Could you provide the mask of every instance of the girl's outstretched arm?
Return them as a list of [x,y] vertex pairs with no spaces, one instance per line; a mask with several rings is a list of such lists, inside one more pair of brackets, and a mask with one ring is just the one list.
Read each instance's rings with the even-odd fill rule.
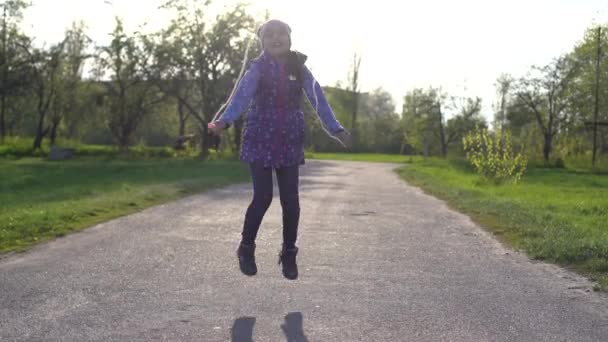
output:
[[225,111],[218,120],[226,125],[229,125],[239,118],[240,115],[248,109],[257,88],[257,85],[260,78],[260,71],[257,63],[253,63],[243,76],[238,85],[236,92],[230,101]]
[[303,69],[303,87],[307,97],[321,119],[323,124],[332,135],[336,135],[336,134],[344,131],[344,129],[337,120],[333,111],[327,101],[321,87],[308,68],[304,64]]

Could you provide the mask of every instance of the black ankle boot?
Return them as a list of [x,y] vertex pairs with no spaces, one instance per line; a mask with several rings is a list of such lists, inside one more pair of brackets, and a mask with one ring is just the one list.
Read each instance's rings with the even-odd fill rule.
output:
[[248,276],[252,276],[257,274],[257,267],[255,261],[255,244],[250,245],[246,245],[241,243],[238,248],[237,253],[240,269],[242,273]]
[[288,248],[287,249],[284,245],[279,256],[279,264],[282,264],[282,270],[284,277],[290,280],[294,280],[298,278],[298,270],[296,262],[296,256],[298,252],[298,247]]

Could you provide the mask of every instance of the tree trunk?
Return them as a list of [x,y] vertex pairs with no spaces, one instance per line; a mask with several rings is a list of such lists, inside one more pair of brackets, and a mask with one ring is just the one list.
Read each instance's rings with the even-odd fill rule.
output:
[[351,132],[352,148],[355,152],[357,150],[358,140],[357,117],[358,112],[359,96],[359,74],[361,59],[361,55],[360,57],[356,52],[353,57],[353,62],[350,80],[350,86],[352,93],[352,123]]
[[400,154],[402,155],[406,153],[403,152],[405,151],[406,137],[404,136],[401,142],[400,150]]
[[545,134],[544,137],[544,142],[543,153],[545,164],[548,165],[549,163],[550,154],[552,151],[552,135],[550,134]]
[[7,88],[6,84],[8,76],[7,73],[8,72],[7,67],[8,61],[6,48],[7,42],[7,4],[4,4],[3,8],[2,21],[2,87],[2,91],[0,103],[0,142],[4,142],[4,140],[6,133],[5,112],[6,114],[6,96]]
[[56,141],[58,127],[60,123],[60,120],[53,120],[50,132],[49,141],[50,139],[50,145],[55,145],[55,141]]
[[50,128],[44,129],[43,130],[44,122],[44,114],[40,114],[38,125],[34,142],[33,147],[34,150],[41,149],[41,145],[44,137],[48,132]]
[[206,125],[201,125],[203,126],[199,126],[199,133],[201,137],[200,153],[199,155],[202,159],[206,159],[208,157],[209,153],[210,139],[208,131]]
[[601,25],[598,29],[597,49],[596,72],[595,92],[594,111],[593,141],[592,152],[592,166],[595,167],[597,154],[598,123],[599,105],[599,99],[600,77],[601,53]]
[[448,149],[448,144],[444,142],[442,144],[442,155],[443,157],[447,157]]
[[44,89],[40,86],[38,93],[39,98],[38,101],[38,113],[39,119],[34,142],[33,147],[34,150],[41,148],[42,141],[44,137],[48,132],[49,129],[44,129],[44,124],[46,113],[47,107],[44,106],[44,99],[43,97],[44,93]]
[[179,117],[179,136],[184,136],[185,134],[185,129],[186,121],[187,117],[184,112],[184,106],[182,102],[178,100],[177,108]]
[[39,120],[36,132],[35,140],[34,141],[33,148],[34,150],[39,149],[41,148],[41,144],[44,137],[48,132],[49,128],[45,129],[42,127],[44,127],[44,123],[45,113],[39,113]]
[[180,119],[179,122],[179,131],[178,136],[185,136],[185,120]]
[[6,112],[6,96],[4,93],[4,89],[3,91],[0,100],[0,142],[3,142],[6,135],[5,112]]
[[68,124],[67,130],[67,134],[66,134],[68,139],[78,139],[77,136],[77,134],[78,124],[76,120],[71,120]]
[[441,152],[443,157],[447,157],[447,143],[445,135],[445,130],[443,122],[443,117],[440,105],[438,114],[439,116],[439,130],[440,136]]
[[353,150],[355,149],[357,144],[355,143],[358,141],[357,122],[358,106],[359,98],[359,94],[357,90],[356,89],[353,93],[353,102],[352,117],[351,138],[353,146]]
[[129,148],[129,138],[128,134],[123,132],[118,138],[119,149],[122,151],[127,151]]
[[426,128],[424,136],[423,155],[426,157],[428,157],[430,153],[430,132],[427,127],[427,130]]
[[38,132],[36,135],[34,142],[33,147],[34,150],[41,149],[42,139],[43,141],[43,136],[42,134]]

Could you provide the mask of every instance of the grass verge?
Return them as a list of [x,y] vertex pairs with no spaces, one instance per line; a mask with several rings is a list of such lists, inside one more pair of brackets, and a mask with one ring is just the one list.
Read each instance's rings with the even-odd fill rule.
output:
[[426,192],[444,200],[453,208],[468,215],[474,220],[514,247],[524,251],[532,258],[558,264],[579,272],[598,282],[599,289],[608,290],[608,176],[578,170],[533,168],[529,170],[520,184],[498,186],[482,183],[464,162],[435,159],[417,161],[398,170],[399,175],[411,184],[420,187]]
[[388,154],[359,153],[326,153],[306,152],[306,158],[311,159],[324,160],[359,161],[373,162],[396,163],[410,163],[415,160],[419,160],[421,157],[400,155]]
[[203,161],[188,159],[170,159],[120,160],[82,157],[73,160],[54,162],[33,158],[25,158],[16,160],[0,159],[0,253],[22,251],[34,244],[67,234],[116,217],[138,211],[147,207],[205,190],[248,180],[247,169],[237,161]]

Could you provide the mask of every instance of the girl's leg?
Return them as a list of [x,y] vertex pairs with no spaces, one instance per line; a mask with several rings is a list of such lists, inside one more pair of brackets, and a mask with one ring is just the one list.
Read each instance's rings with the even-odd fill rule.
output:
[[253,199],[247,210],[242,235],[242,243],[248,245],[253,245],[263,218],[272,201],[273,195],[272,169],[251,163],[250,168],[254,191]]
[[285,167],[276,170],[278,182],[283,216],[283,237],[284,247],[290,249],[294,249],[296,244],[300,214],[299,197],[299,165],[295,165],[297,166]]

